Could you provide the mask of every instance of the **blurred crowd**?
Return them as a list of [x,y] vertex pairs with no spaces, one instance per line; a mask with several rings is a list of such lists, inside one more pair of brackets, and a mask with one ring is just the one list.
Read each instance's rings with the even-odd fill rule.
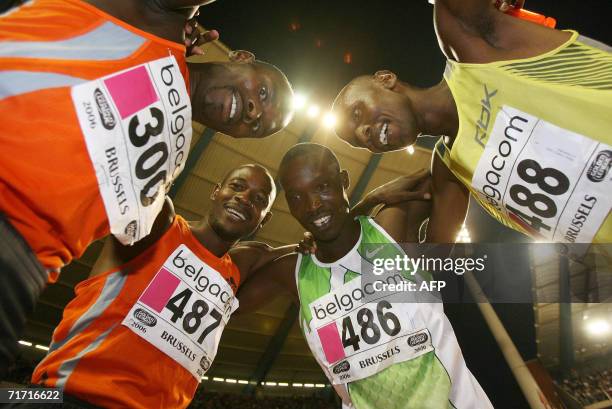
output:
[[575,372],[568,378],[562,379],[558,384],[562,389],[576,399],[582,405],[587,405],[612,399],[612,370],[602,370],[604,371],[595,372],[585,375],[579,375]]
[[316,397],[253,397],[234,394],[222,394],[205,391],[201,387],[189,407],[191,409],[295,409],[334,409],[337,407],[327,399]]

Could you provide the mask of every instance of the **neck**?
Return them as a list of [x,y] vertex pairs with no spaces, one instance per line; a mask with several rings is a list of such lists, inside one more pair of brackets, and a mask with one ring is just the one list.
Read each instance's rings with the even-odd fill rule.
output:
[[405,84],[402,84],[405,93],[410,96],[417,120],[417,125],[421,134],[438,136],[442,135],[454,138],[458,131],[458,117],[456,105],[451,92],[447,84],[443,79],[439,84],[429,88],[421,89],[415,88]]
[[192,232],[192,233],[198,240],[201,244],[217,257],[221,257],[227,253],[232,246],[236,244],[237,240],[233,241],[228,241],[219,236],[210,224],[208,217],[190,227]]
[[316,255],[319,260],[326,263],[330,263],[338,260],[347,254],[355,245],[359,239],[360,235],[360,226],[359,222],[347,216],[348,218],[339,236],[333,240],[329,241],[316,241],[317,247]]

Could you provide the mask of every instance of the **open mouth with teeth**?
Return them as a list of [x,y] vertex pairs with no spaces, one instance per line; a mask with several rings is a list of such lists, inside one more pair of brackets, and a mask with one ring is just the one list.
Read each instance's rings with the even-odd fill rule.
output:
[[236,95],[237,94],[233,93],[232,98],[231,107],[229,115],[229,118],[231,121],[234,117],[236,113],[237,109],[237,100]]
[[382,126],[379,135],[379,141],[381,145],[386,145],[388,144],[389,130],[389,123],[385,121]]
[[241,210],[238,209],[233,207],[225,207],[226,212],[229,214],[230,218],[231,218],[237,221],[245,221],[249,219],[248,215]]
[[312,223],[318,228],[323,228],[328,226],[331,221],[332,218],[331,215],[326,215],[313,220]]

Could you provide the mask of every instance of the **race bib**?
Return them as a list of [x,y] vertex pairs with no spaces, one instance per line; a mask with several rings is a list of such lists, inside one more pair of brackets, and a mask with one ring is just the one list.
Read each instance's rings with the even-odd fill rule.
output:
[[199,382],[210,366],[216,354],[219,341],[224,328],[233,312],[238,308],[238,302],[230,286],[220,274],[194,255],[187,246],[181,244],[164,263],[122,322],[128,328],[188,370]]
[[498,213],[518,224],[534,238],[548,241],[572,243],[590,243],[609,213],[612,203],[609,193],[612,189],[612,179],[609,171],[612,164],[612,147],[579,134],[569,131],[509,106],[503,106],[498,114],[489,138],[472,179],[472,185],[482,200],[492,205]]
[[77,116],[95,172],[112,234],[124,245],[132,244],[148,234],[163,204],[166,189],[183,168],[190,144],[192,134],[190,101],[180,69],[174,57],[167,57],[73,87],[71,93]]
[[395,364],[413,359],[434,350],[431,335],[420,319],[416,315],[417,310],[429,308],[426,304],[392,303],[383,296],[372,302],[362,303],[363,294],[360,284],[361,280],[355,279],[311,303],[309,307],[312,317],[307,340],[318,361],[323,365],[333,384],[342,384],[369,377]]

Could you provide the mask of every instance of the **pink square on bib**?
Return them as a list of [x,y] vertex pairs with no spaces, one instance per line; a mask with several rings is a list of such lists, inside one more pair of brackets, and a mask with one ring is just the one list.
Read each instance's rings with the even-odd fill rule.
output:
[[166,269],[162,267],[154,279],[147,288],[140,298],[140,302],[144,303],[157,312],[161,312],[176,289],[181,279],[178,278]]
[[326,358],[329,363],[333,363],[341,359],[345,358],[346,355],[341,342],[339,332],[336,323],[334,322],[318,329],[317,330]]
[[104,80],[104,82],[110,93],[122,119],[130,116],[144,108],[154,103],[159,100],[147,70],[143,65]]

